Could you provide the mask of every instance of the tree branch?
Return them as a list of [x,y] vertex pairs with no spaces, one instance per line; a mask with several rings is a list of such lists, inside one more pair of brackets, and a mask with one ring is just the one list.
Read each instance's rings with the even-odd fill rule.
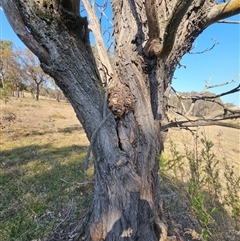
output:
[[[199,120],[184,121],[180,121],[172,122],[164,126],[163,126],[161,131],[165,131],[171,128],[176,128],[174,127],[183,128],[195,127],[204,126],[210,126],[215,125],[220,126],[237,129],[240,129],[240,125],[238,124],[223,122],[212,120],[201,120],[197,119]],[[239,116],[240,118],[240,115]]]
[[96,41],[96,45],[98,52],[100,60],[104,65],[107,69],[109,74],[109,78],[113,76],[113,69],[110,62],[109,57],[106,50],[104,46],[104,43],[101,32],[101,28],[99,22],[93,9],[87,0],[82,0],[82,2],[88,14],[90,20],[93,33]]
[[185,99],[196,100],[194,99],[199,100],[212,100],[226,95],[238,92],[240,91],[240,83],[238,86],[234,88],[229,91],[216,95],[209,96],[205,95],[200,94],[202,95],[186,96],[181,96],[181,99],[183,99],[187,100]]
[[165,32],[163,36],[163,45],[162,50],[160,55],[161,57],[166,56],[169,54],[172,49],[174,44],[175,38],[175,36],[177,32],[177,30],[181,22],[183,17],[187,11],[190,5],[192,4],[193,0],[180,0],[182,1],[177,1],[177,2],[172,13],[170,20],[169,19],[168,24],[166,27]]
[[[178,111],[178,107],[173,106],[169,105],[168,106],[175,116],[175,118],[171,118],[171,122],[162,127],[163,131],[170,128],[175,127],[185,128],[192,127],[203,126],[216,125],[223,126],[240,129],[240,125],[231,123],[221,122],[222,120],[236,119],[240,118],[240,111],[239,107],[229,107],[217,100],[219,97],[240,91],[240,84],[234,88],[227,92],[216,95],[209,96],[205,95],[205,97],[201,92],[199,95],[189,96],[181,96],[173,87],[172,89],[175,94],[180,101],[183,106],[182,100],[191,100],[191,104],[187,113],[184,106],[184,113]],[[220,110],[214,115],[203,116],[199,118],[195,116],[193,119],[189,116],[195,104],[199,100],[211,102],[216,104],[222,107],[222,110]],[[234,79],[226,83],[212,86],[209,87],[211,88],[213,87],[225,85],[235,81],[239,74],[234,78]],[[182,117],[186,120],[178,121],[176,117],[177,115]],[[208,89],[208,86],[205,86],[205,90]],[[176,111],[172,109],[177,109]]]
[[214,42],[212,46],[202,51],[196,52],[194,52],[190,50],[189,53],[190,54],[202,54],[211,50],[218,44],[219,44],[215,39]]
[[235,15],[240,13],[240,1],[238,0],[231,0],[231,1],[221,4],[216,4],[210,11],[207,18],[208,18],[209,25],[218,21]]
[[221,23],[230,24],[240,24],[240,21],[236,21],[224,20],[220,20],[218,21],[217,22],[217,23]]
[[232,83],[235,82],[235,81],[238,77],[240,75],[240,71],[233,79],[224,83],[216,84],[217,85],[208,86],[208,82],[206,83],[205,88],[203,92],[207,90],[207,89],[214,88],[227,85]]
[[186,113],[186,109],[185,106],[182,101],[181,95],[178,94],[176,90],[172,87],[171,88],[171,89],[175,94],[181,103],[181,105],[184,111],[184,113]]
[[21,16],[16,6],[13,2],[12,0],[0,0],[0,5],[3,9],[10,24],[15,32],[22,42],[24,42],[29,49],[39,58],[42,63],[48,64],[50,58],[48,53],[47,52],[33,37],[27,29],[24,24]]

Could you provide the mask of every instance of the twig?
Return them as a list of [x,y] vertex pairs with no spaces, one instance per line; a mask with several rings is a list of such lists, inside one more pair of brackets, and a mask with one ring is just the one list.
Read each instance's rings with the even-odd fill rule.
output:
[[187,67],[187,66],[179,63],[177,64],[179,69],[180,68],[182,67],[186,69]]
[[178,94],[176,90],[172,87],[171,88],[181,103],[182,107],[184,111],[184,113],[186,113],[186,109],[185,106],[182,101],[181,95]]
[[208,80],[205,81],[205,86],[202,92],[200,93],[204,93],[209,87],[208,88],[208,83],[211,81],[212,77],[212,75],[211,75]]
[[79,186],[85,186],[92,185],[96,182],[91,181],[87,181],[82,183],[75,182],[76,185]]
[[60,178],[60,180],[66,183],[71,183],[69,182],[64,179]]
[[70,215],[72,211],[73,207],[73,198],[71,201],[71,205],[69,210],[67,214],[63,220],[55,227],[55,230],[57,230],[66,220],[70,218]]
[[236,21],[224,20],[220,20],[218,21],[217,22],[217,23],[221,23],[232,24],[240,24],[240,21]]
[[[103,15],[109,23],[113,26],[113,23],[112,22],[105,13],[104,11],[105,9],[99,7],[101,6],[97,5],[98,10],[102,13],[100,14]],[[106,7],[105,6],[105,8],[106,8]]]
[[210,96],[204,95],[200,94],[202,95],[186,96],[181,96],[181,99],[188,100],[211,100],[216,99],[218,98],[226,95],[235,93],[240,91],[240,83],[238,86],[226,92],[224,92],[220,94]]
[[192,52],[190,49],[189,54],[202,54],[211,50],[217,45],[220,44],[215,40],[214,39],[214,43],[211,47],[199,52]]
[[210,80],[212,77],[211,75],[209,81],[208,79],[206,86],[205,84],[205,88],[204,91],[201,92],[205,92],[206,90],[207,89],[214,88],[227,85],[232,83],[236,81],[235,80],[239,77],[240,73],[240,72],[235,76],[234,75],[233,79],[224,83],[222,83],[210,86],[207,85]]
[[85,186],[94,184],[94,182],[92,181],[88,181],[80,183],[78,182],[71,182],[67,181],[64,179],[60,178],[60,180],[66,183],[75,184],[79,186]]
[[240,115],[236,115],[234,116],[228,117],[215,120],[211,119],[208,119],[204,120],[200,119],[188,121],[184,121],[172,122],[162,126],[161,131],[165,131],[171,128],[177,127],[178,128],[187,129],[185,128],[204,126],[210,126],[215,125],[220,126],[237,129],[240,129],[240,125],[238,124],[223,122],[220,121],[230,119],[240,118]]

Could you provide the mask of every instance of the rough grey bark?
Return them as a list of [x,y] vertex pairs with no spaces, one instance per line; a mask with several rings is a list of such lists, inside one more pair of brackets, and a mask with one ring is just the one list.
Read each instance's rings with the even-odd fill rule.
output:
[[[30,42],[29,47],[39,58],[44,71],[53,77],[72,105],[90,140],[95,130],[102,125],[92,145],[93,149],[95,176],[95,185],[93,203],[88,212],[64,240],[113,241],[123,240],[150,241],[168,240],[159,207],[158,172],[158,156],[163,148],[163,143],[161,127],[166,121],[166,113],[171,81],[176,66],[184,54],[190,50],[192,42],[204,29],[208,25],[207,14],[216,3],[212,0],[204,0],[182,1],[181,5],[178,0],[168,1],[162,0],[156,1],[156,10],[159,22],[159,38],[163,46],[163,54],[158,57],[154,56],[148,57],[144,55],[143,48],[148,39],[148,30],[147,17],[143,0],[112,0],[112,6],[114,18],[115,58],[114,73],[109,91],[108,102],[109,109],[105,110],[104,91],[90,45],[88,35],[87,20],[62,8],[59,1],[51,0],[47,1],[1,0],[0,2],[15,27],[20,24],[23,32],[26,25],[29,41],[25,35],[21,37],[26,43]],[[109,116],[106,121],[102,124],[105,114]],[[11,11],[15,13],[15,19],[11,18]],[[177,18],[179,11],[181,19]]]

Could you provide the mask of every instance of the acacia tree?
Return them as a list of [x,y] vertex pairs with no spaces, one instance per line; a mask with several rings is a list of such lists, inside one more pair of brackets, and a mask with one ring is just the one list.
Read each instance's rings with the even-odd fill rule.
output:
[[94,159],[95,181],[94,196],[92,206],[84,217],[71,231],[68,239],[79,240],[133,240],[144,241],[167,240],[167,232],[159,212],[158,168],[158,157],[163,147],[163,137],[162,128],[166,123],[166,113],[173,74],[176,67],[183,55],[190,50],[193,42],[198,35],[210,25],[222,19],[240,13],[240,5],[239,0],[233,0],[219,4],[213,0],[184,0],[180,1],[150,0],[146,1],[138,0],[111,0],[114,22],[114,52],[115,62],[113,67],[103,64],[108,70],[109,77],[107,88],[103,87],[90,44],[87,19],[79,15],[79,0],[34,0],[30,1],[22,0],[0,0],[0,4],[4,10],[11,25],[20,38],[39,59],[43,70],[53,78],[71,103],[79,120],[83,126],[90,141]]

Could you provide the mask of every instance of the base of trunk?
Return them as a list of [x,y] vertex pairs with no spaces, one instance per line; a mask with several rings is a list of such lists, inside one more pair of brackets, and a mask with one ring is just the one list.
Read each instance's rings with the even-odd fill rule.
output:
[[[56,230],[53,236],[46,239],[43,241],[119,241],[188,241],[201,240],[199,235],[200,225],[192,212],[188,210],[189,206],[183,198],[174,191],[174,198],[172,190],[164,191],[162,192],[163,199],[160,206],[159,204],[159,216],[161,216],[163,221],[159,221],[146,219],[146,215],[152,217],[151,209],[146,201],[140,200],[139,201],[141,208],[134,218],[131,210],[125,210],[119,220],[112,226],[111,231],[107,233],[105,238],[102,237],[102,231],[101,223],[93,223],[92,218],[94,204],[90,206],[83,217],[68,229],[60,229]],[[137,227],[137,231],[134,231],[132,227],[128,225],[133,219],[138,219]],[[146,211],[150,213],[141,213],[141,209]],[[166,228],[166,230],[162,229]]]

